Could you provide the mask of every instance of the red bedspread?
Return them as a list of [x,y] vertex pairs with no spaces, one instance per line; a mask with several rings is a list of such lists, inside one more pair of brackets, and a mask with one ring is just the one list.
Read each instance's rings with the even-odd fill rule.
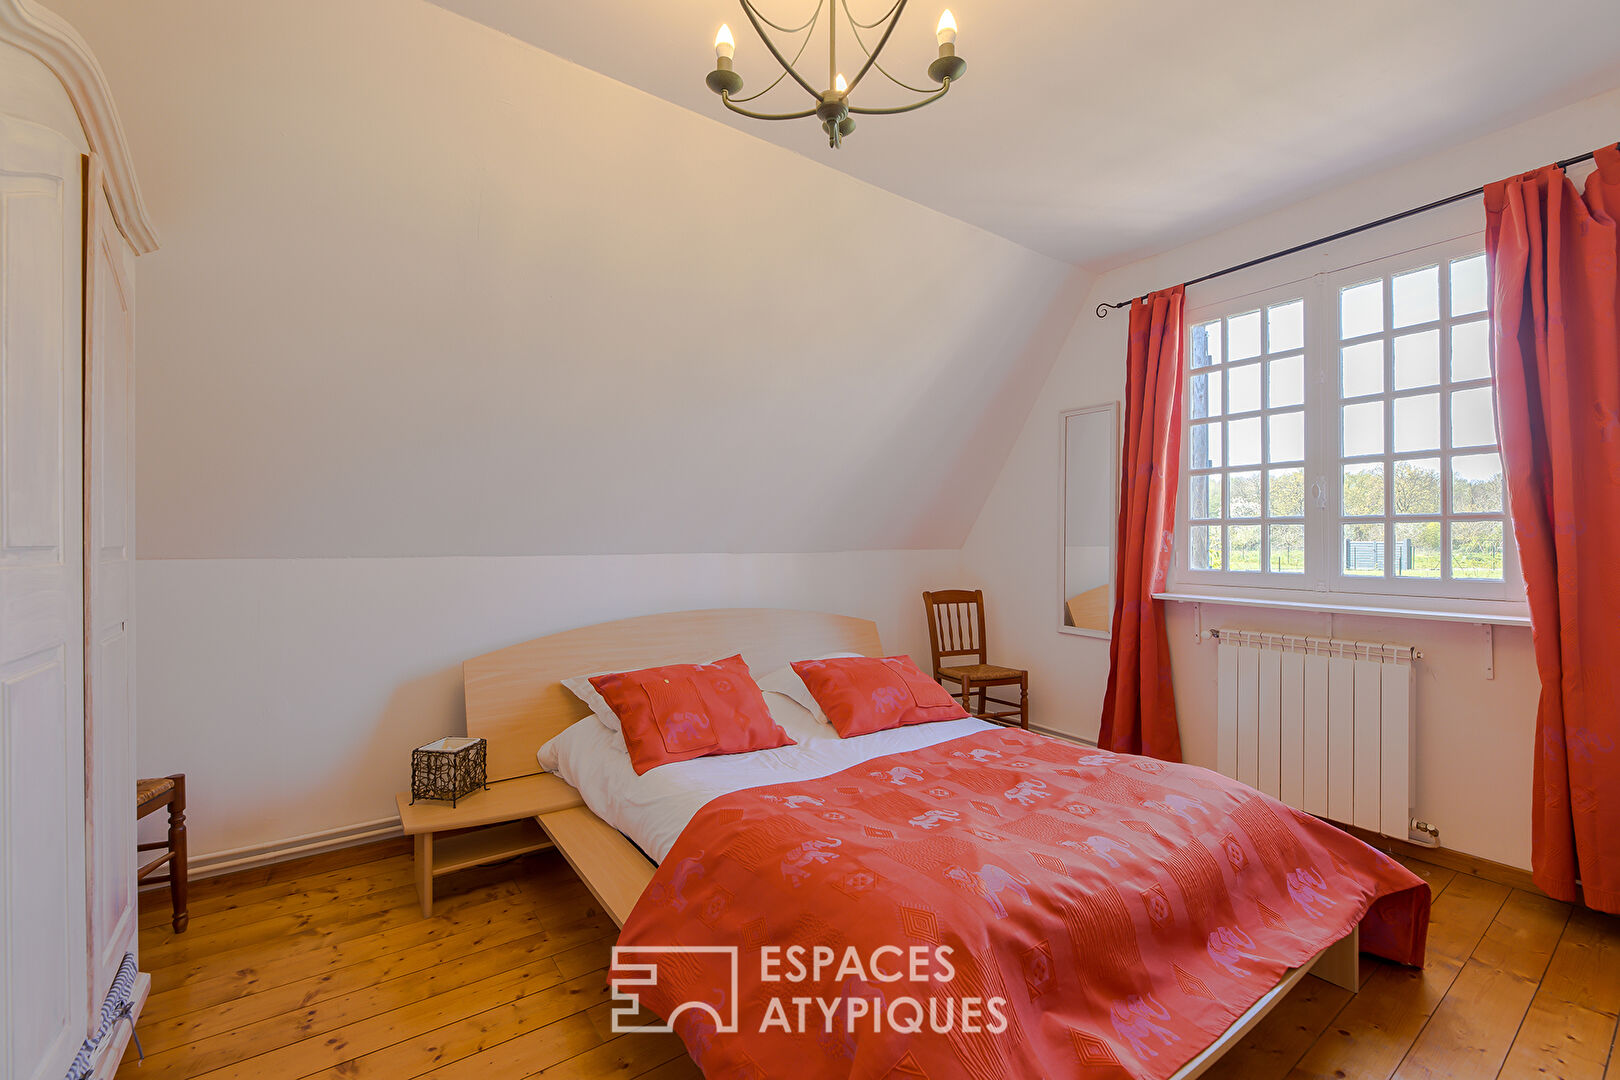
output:
[[[1208,770],[1099,751],[1027,733],[996,731],[879,759],[823,779],[741,791],[710,802],[687,827],[625,925],[613,980],[673,1024],[707,1077],[911,1077],[950,1078],[1167,1077],[1222,1033],[1285,973],[1362,924],[1362,949],[1405,964],[1422,964],[1430,901],[1427,885],[1393,860],[1324,823]],[[738,947],[734,998],[723,952],[656,953],[668,946]],[[656,985],[629,986],[628,964],[656,961]]]

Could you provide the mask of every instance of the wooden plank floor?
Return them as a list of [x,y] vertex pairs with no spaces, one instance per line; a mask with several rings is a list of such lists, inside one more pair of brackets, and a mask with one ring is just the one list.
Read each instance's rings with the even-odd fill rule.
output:
[[[133,1045],[120,1070],[119,1080],[198,1077],[279,1080],[319,1076],[400,1080],[421,1076],[502,1080],[530,1077],[678,1079],[700,1075],[674,1036],[613,1036],[604,977],[616,928],[554,851],[441,878],[434,918],[419,917],[407,843],[392,840],[194,884],[188,934],[171,934],[165,892],[142,894],[141,965],[154,976],[153,993],[137,1028],[147,1059],[137,1066]],[[1356,996],[1309,976],[1210,1074],[1223,1080],[1412,1080],[1431,1077],[1620,1080],[1616,1033],[1620,1004],[1620,921],[1464,874],[1405,859],[1435,890],[1428,967],[1420,973],[1365,958],[1365,988]]]

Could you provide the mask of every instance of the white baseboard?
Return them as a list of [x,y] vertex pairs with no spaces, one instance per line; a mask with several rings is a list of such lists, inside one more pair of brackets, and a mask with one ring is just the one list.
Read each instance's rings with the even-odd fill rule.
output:
[[292,837],[284,839],[193,856],[188,859],[188,872],[191,877],[200,878],[267,865],[293,858],[311,855],[381,839],[402,835],[400,820],[397,816]]

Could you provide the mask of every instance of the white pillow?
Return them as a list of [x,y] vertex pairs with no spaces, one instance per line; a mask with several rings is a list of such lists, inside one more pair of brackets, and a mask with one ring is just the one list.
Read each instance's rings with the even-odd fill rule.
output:
[[599,725],[585,722],[589,718],[582,718],[542,746],[537,753],[537,759],[542,769],[556,775],[578,789],[584,766],[592,756],[615,751],[628,755],[621,737],[616,740]]
[[613,673],[607,670],[572,677],[561,680],[563,686],[590,708],[591,712],[601,724],[611,731],[622,735],[619,719],[592,684],[589,679],[602,675]]
[[[830,722],[798,674],[789,664],[756,681],[757,685],[765,692],[785,697],[808,710],[817,722],[826,725]],[[864,653],[838,652],[804,659],[809,660],[819,660],[862,657]]]

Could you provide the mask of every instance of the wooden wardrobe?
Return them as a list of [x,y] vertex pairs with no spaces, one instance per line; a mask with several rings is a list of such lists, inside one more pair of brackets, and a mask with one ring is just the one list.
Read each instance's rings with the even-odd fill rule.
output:
[[123,134],[101,71],[80,35],[32,0],[0,0],[0,1076],[22,1080],[59,1080],[74,1070],[110,1077],[133,1025],[111,1016],[137,1013],[151,980],[132,974],[138,923],[135,886],[133,648],[133,353],[135,256],[157,246],[133,178]]

